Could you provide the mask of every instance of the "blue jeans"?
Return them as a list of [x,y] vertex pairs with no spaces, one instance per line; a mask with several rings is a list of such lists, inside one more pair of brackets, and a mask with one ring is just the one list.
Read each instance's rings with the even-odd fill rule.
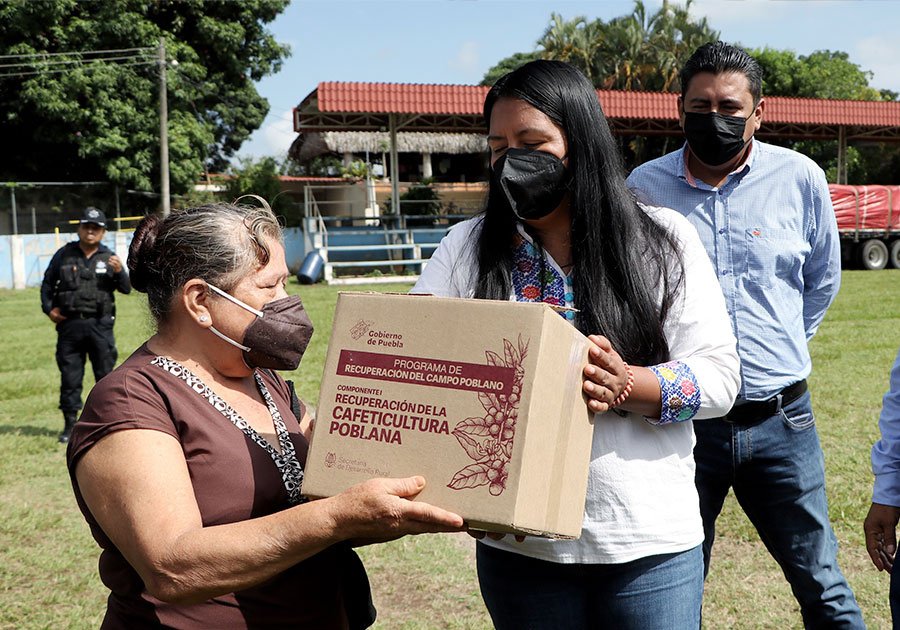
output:
[[704,561],[707,572],[715,534],[715,521],[731,486],[740,505],[755,527],[763,543],[782,569],[800,606],[805,628],[865,628],[856,599],[837,563],[837,541],[829,520],[825,484],[824,461],[808,391],[774,415],[754,425],[744,426],[731,424],[721,419],[699,420],[694,423],[697,442],[694,452],[696,464],[696,480],[705,532]]
[[477,543],[477,569],[482,596],[497,630],[603,630],[687,630],[699,627],[703,584],[702,550],[699,546],[685,552],[647,557],[624,564],[562,564],[536,559]]

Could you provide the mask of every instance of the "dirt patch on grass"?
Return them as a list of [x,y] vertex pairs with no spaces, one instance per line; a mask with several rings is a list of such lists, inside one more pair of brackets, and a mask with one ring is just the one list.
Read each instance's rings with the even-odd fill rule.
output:
[[475,567],[475,558],[476,540],[467,533],[461,533],[457,534],[447,534],[447,537],[460,547],[469,561],[472,567]]
[[378,616],[375,628],[387,629],[446,628],[491,628],[490,621],[479,594],[475,566],[475,541],[465,534],[440,534],[442,535],[409,537],[383,545],[372,546],[360,550],[369,575]]

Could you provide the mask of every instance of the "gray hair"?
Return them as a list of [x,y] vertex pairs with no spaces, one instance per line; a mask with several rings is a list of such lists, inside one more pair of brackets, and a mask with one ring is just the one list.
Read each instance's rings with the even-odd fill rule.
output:
[[229,292],[244,277],[269,261],[270,253],[267,240],[283,243],[282,227],[268,205],[261,207],[216,203],[173,211],[166,219],[156,215],[147,215],[137,226],[129,251],[128,265],[132,284],[136,290],[147,293],[150,312],[158,324],[164,322],[170,314],[173,297],[189,279],[199,278]]

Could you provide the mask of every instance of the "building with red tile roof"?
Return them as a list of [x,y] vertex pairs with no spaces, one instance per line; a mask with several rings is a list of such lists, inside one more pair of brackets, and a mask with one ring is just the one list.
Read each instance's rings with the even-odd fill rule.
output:
[[[289,151],[294,156],[300,155],[305,136],[311,139],[324,132],[386,132],[390,140],[392,172],[397,172],[397,132],[459,133],[486,134],[482,118],[482,104],[489,88],[485,86],[344,82],[322,82],[294,108],[294,129],[299,135]],[[795,98],[766,96],[766,107],[761,128],[756,134],[760,139],[838,140],[839,184],[846,181],[846,147],[849,142],[900,142],[900,101],[857,101]],[[624,135],[681,137],[677,109],[678,93],[665,93],[598,90],[597,94],[614,134]]]
[[[323,82],[294,109],[294,131],[389,131],[392,116],[398,130],[437,132],[485,132],[481,116],[483,102],[489,88],[484,86],[337,82]],[[857,101],[795,98],[766,96],[766,108],[760,136],[800,139],[838,139],[842,129],[845,140],[900,141],[900,101]],[[615,133],[680,135],[677,114],[677,93],[664,93],[597,90],[598,98]]]

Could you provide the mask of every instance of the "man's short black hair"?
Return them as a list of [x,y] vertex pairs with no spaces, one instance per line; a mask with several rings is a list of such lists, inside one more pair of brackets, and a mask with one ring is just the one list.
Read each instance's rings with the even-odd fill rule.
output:
[[691,78],[700,73],[706,72],[716,75],[729,72],[736,72],[745,75],[749,84],[749,89],[755,104],[759,102],[761,96],[762,70],[758,62],[741,48],[719,41],[705,44],[697,48],[685,64],[680,72],[681,96],[685,97]]

